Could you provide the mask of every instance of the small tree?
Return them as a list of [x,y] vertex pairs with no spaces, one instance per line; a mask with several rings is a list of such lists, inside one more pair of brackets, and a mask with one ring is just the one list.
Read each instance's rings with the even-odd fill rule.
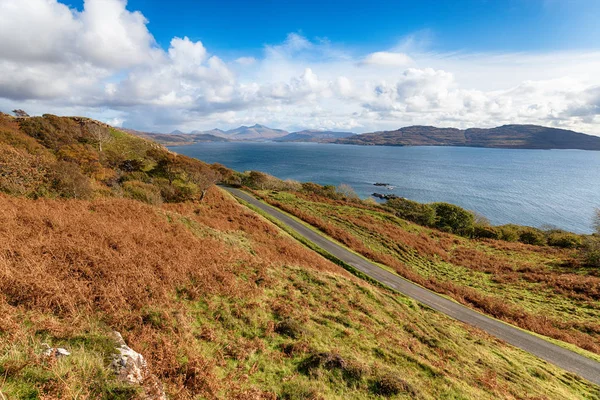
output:
[[596,208],[594,212],[593,222],[592,223],[595,230],[596,234],[600,235],[600,208]]
[[16,109],[11,112],[13,112],[15,116],[20,117],[30,117],[28,113],[21,109]]
[[86,126],[89,133],[93,138],[98,146],[99,153],[103,151],[103,146],[112,140],[113,138],[108,128],[101,126],[93,122],[89,122]]
[[220,173],[210,168],[204,168],[201,174],[196,176],[194,181],[199,188],[201,193],[199,200],[202,201],[204,198],[207,190],[214,185],[220,181],[221,177]]
[[342,199],[349,200],[357,200],[361,199],[359,197],[351,186],[347,184],[341,184],[336,188],[336,192],[344,198]]

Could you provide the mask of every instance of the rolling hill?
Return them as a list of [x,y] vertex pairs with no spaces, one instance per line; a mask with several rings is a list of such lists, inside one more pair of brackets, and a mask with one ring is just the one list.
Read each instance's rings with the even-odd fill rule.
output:
[[346,144],[369,145],[406,146],[451,146],[501,148],[536,149],[567,149],[600,150],[600,137],[593,136],[568,130],[552,128],[534,125],[506,125],[488,129],[474,128],[463,130],[452,128],[440,128],[429,126],[412,126],[390,131],[367,133],[337,140],[335,143]]

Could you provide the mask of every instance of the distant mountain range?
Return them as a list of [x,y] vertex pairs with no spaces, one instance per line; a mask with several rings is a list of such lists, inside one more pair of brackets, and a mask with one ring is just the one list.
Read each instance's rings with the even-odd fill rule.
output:
[[165,145],[186,145],[200,142],[247,141],[310,142],[365,145],[407,146],[449,146],[534,149],[569,149],[600,150],[600,137],[589,135],[568,130],[532,125],[506,125],[490,129],[472,128],[464,130],[453,128],[439,128],[431,126],[409,126],[397,130],[358,134],[343,132],[312,130],[305,130],[291,133],[280,129],[274,129],[257,124],[252,126],[243,126],[225,131],[218,129],[185,133],[178,130],[168,134],[142,132],[131,130],[127,131],[156,141]]
[[124,130],[156,141],[166,146],[187,145],[200,142],[222,141],[267,141],[290,142],[330,142],[355,135],[353,132],[342,132],[311,130],[307,130],[291,133],[285,130],[278,129],[274,129],[258,124],[251,126],[241,126],[237,128],[225,131],[217,128],[211,130],[203,131],[195,130],[190,133],[185,133],[179,130],[175,130],[169,134],[144,132],[127,129]]
[[333,142],[340,139],[351,137],[357,134],[350,132],[318,131],[320,130],[302,130],[304,131],[294,132],[279,138],[275,139],[275,141],[282,142]]
[[588,135],[568,130],[532,125],[506,125],[488,129],[473,128],[464,130],[452,128],[438,128],[430,126],[411,126],[392,131],[387,131],[362,134],[336,140],[340,144],[373,145],[402,146],[450,146],[502,148],[537,149],[567,149],[600,150],[600,137]]
[[201,142],[225,142],[229,140],[215,135],[200,133],[196,133],[186,134],[179,131],[175,131],[170,134],[145,132],[129,129],[120,129],[124,131],[157,142],[166,146],[173,146],[188,145]]

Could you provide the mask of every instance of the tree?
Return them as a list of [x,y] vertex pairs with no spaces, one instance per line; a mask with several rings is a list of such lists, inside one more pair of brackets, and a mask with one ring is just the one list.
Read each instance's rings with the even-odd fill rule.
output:
[[15,115],[15,116],[20,117],[30,117],[28,113],[21,109],[16,109],[12,111]]
[[201,192],[199,200],[202,201],[204,198],[207,190],[214,185],[221,179],[221,175],[216,171],[210,168],[204,168],[203,172],[195,178],[195,182],[198,186]]
[[600,236],[600,208],[596,208],[594,212],[593,222],[593,226],[597,235],[598,233]]
[[99,152],[103,152],[103,145],[111,141],[113,138],[108,128],[101,126],[94,122],[90,122],[86,124],[86,126],[88,131],[98,145]]
[[341,184],[336,188],[336,192],[340,195],[346,200],[357,200],[361,199],[359,197],[351,186],[347,184]]
[[469,236],[473,233],[474,221],[474,217],[472,213],[458,206],[447,203],[433,203],[431,206],[435,209],[436,215],[436,221],[435,226],[440,229],[449,232],[464,236]]

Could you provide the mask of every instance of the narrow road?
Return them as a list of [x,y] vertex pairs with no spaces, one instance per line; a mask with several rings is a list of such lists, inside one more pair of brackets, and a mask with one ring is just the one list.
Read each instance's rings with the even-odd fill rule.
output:
[[232,194],[256,207],[285,224],[299,234],[336,257],[383,284],[440,312],[458,320],[481,329],[494,336],[516,347],[526,351],[546,361],[582,377],[595,384],[600,386],[600,363],[554,344],[508,324],[486,316],[437,294],[383,269],[351,252],[334,242],[315,232],[279,210],[258,200],[252,196],[238,189],[230,188],[223,188]]

